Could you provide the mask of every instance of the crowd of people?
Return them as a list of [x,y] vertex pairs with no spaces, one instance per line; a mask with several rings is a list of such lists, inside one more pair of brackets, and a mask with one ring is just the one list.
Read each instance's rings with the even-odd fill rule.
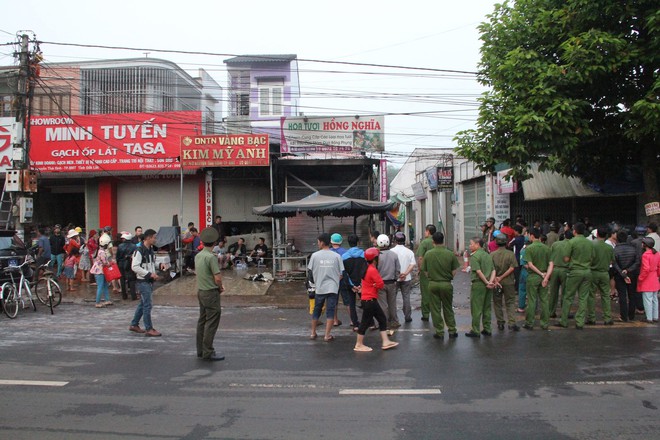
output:
[[[218,215],[211,226],[218,234],[218,239],[211,252],[217,257],[219,265],[221,269],[236,268],[245,268],[253,264],[258,267],[265,266],[268,252],[268,248],[265,237],[260,237],[258,242],[249,253],[243,237],[239,237],[236,242],[228,245],[224,224],[222,222],[222,217]],[[204,248],[203,243],[200,237],[200,233],[193,222],[189,222],[187,229],[182,232],[182,239],[185,255],[184,264],[187,271],[191,273],[195,273],[195,259],[197,254]]]
[[[644,323],[658,323],[658,293],[660,287],[660,240],[655,223],[628,229],[614,223],[594,228],[582,221],[572,225],[567,222],[537,221],[530,227],[519,217],[514,224],[508,218],[497,229],[494,218],[488,218],[482,227],[483,234],[470,240],[464,258],[464,271],[469,272],[471,281],[470,295],[471,329],[464,335],[471,338],[492,335],[492,310],[499,331],[533,330],[537,326],[548,331],[551,318],[558,318],[554,326],[567,327],[572,319],[577,330],[596,323],[596,297],[600,298],[603,325],[613,325],[615,321],[626,322],[641,318]],[[453,308],[453,279],[460,266],[456,255],[444,245],[445,236],[432,225],[427,225],[416,255],[405,246],[406,238],[401,231],[393,235],[396,246],[390,248],[390,237],[376,231],[371,234],[371,247],[365,250],[359,248],[357,235],[348,236],[349,249],[342,247],[343,237],[339,234],[321,234],[317,240],[319,250],[311,256],[308,266],[308,278],[313,301],[310,339],[317,339],[321,316],[325,310],[324,341],[333,341],[332,329],[342,324],[338,317],[339,299],[346,308],[357,337],[354,351],[364,352],[373,350],[363,342],[368,328],[380,330],[383,350],[397,345],[388,338],[401,326],[398,318],[396,296],[401,291],[404,321],[412,322],[410,299],[411,275],[416,268],[419,272],[422,322],[432,320],[435,338],[444,338],[446,328],[450,339],[458,336]],[[619,302],[619,317],[612,317],[612,301]],[[577,296],[577,312],[570,313]],[[525,317],[519,326],[518,313]],[[361,320],[357,313],[360,307],[362,311]]]
[[[516,312],[525,314],[524,328],[532,330],[538,301],[541,328],[547,329],[550,318],[559,318],[556,326],[567,327],[569,319],[575,319],[576,329],[596,324],[595,299],[600,296],[603,324],[612,325],[615,321],[628,322],[641,317],[644,323],[658,323],[658,266],[660,239],[657,233],[658,226],[654,222],[627,228],[615,222],[593,228],[586,218],[572,226],[569,222],[537,221],[530,227],[519,217],[512,227],[507,219],[497,229],[493,218],[489,218],[482,227],[483,233],[479,241],[491,255],[495,268],[496,283],[493,288],[495,297],[502,291],[503,300],[495,298],[498,328],[503,329],[502,307],[507,308],[510,326],[513,306],[517,301]],[[619,317],[613,318],[611,308],[612,301],[619,302]],[[512,250],[516,263],[500,261]],[[577,295],[578,307],[574,317],[570,312],[573,301]],[[475,270],[470,257],[470,269]],[[514,272],[505,274],[512,266]],[[502,285],[501,279],[507,280],[506,285]]]
[[[110,289],[124,299],[139,300],[128,328],[130,332],[152,337],[162,336],[155,328],[151,319],[153,283],[162,279],[163,263],[157,263],[155,249],[157,234],[155,230],[136,226],[133,233],[124,230],[114,236],[111,226],[91,230],[86,235],[81,228],[71,224],[64,227],[58,224],[49,227],[41,227],[37,229],[33,244],[37,267],[49,266],[56,277],[65,283],[68,291],[75,291],[81,282],[96,287],[95,308],[102,309],[113,305],[110,295]],[[225,250],[226,242],[221,217],[217,216],[213,225],[199,232],[192,222],[181,236],[184,247],[185,263],[196,275],[200,308],[197,336],[197,349],[199,359],[211,361],[223,360],[224,356],[215,353],[213,341],[220,319],[220,294],[223,290],[220,269],[229,265],[253,262],[258,265],[263,264],[268,250],[263,237],[249,254],[242,238]],[[35,271],[35,278],[39,278],[39,271]]]
[[[464,257],[464,271],[469,272],[471,281],[470,295],[471,329],[464,335],[471,338],[492,335],[492,310],[499,331],[534,330],[537,320],[541,329],[548,330],[551,318],[557,318],[556,326],[567,327],[572,318],[576,329],[596,324],[596,297],[600,298],[603,325],[613,325],[612,300],[619,303],[619,321],[626,322],[638,319],[650,324],[658,323],[658,292],[660,288],[660,240],[657,223],[627,229],[615,223],[594,228],[586,223],[536,222],[530,227],[519,217],[513,225],[507,218],[497,229],[493,218],[488,218],[482,227],[483,236],[471,238]],[[373,230],[367,250],[359,248],[359,238],[353,234],[347,237],[349,248],[344,247],[341,234],[321,234],[317,240],[319,250],[312,255],[307,267],[312,313],[310,340],[319,338],[317,330],[322,325],[324,342],[334,341],[333,328],[343,324],[338,318],[339,298],[346,309],[356,339],[354,350],[359,353],[373,351],[364,341],[368,329],[379,330],[382,350],[388,350],[399,345],[390,338],[401,325],[397,309],[397,294],[401,292],[404,323],[413,321],[410,296],[414,271],[419,271],[422,321],[432,321],[434,338],[441,339],[458,337],[453,307],[453,280],[460,267],[458,257],[444,245],[444,234],[429,224],[415,254],[406,245],[406,236],[398,231],[391,237]],[[109,294],[110,288],[125,299],[139,300],[128,330],[148,336],[161,336],[151,321],[153,282],[159,279],[154,251],[156,231],[137,226],[133,233],[122,231],[114,237],[110,225],[84,234],[81,227],[56,225],[37,229],[35,244],[37,265],[49,264],[57,276],[65,278],[68,291],[76,290],[76,281],[96,286],[96,308],[104,308],[113,304]],[[197,356],[205,360],[223,360],[223,356],[215,353],[212,342],[220,320],[220,294],[223,290],[220,272],[224,263],[250,260],[262,262],[268,250],[264,238],[248,254],[242,237],[224,252],[225,240],[219,217],[214,224],[199,233],[191,222],[182,237],[189,250],[186,264],[196,270],[200,311],[197,333]],[[525,314],[522,326],[518,325],[517,313]],[[577,296],[577,312],[570,314]],[[320,321],[325,310],[326,324]]]

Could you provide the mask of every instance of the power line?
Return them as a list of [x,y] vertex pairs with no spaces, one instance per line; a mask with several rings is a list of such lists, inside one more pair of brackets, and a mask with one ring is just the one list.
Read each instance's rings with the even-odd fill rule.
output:
[[[103,49],[137,51],[143,52],[147,51],[161,53],[173,53],[191,55],[220,56],[225,57],[237,57],[242,55],[237,54],[217,53],[213,52],[195,51],[189,51],[170,49],[140,48],[121,46],[112,46],[92,44],[72,43],[45,41],[38,41],[39,44],[49,44],[53,45]],[[375,67],[396,69],[438,72],[472,75],[477,75],[478,72],[467,71],[447,69],[440,69],[409,66],[351,62],[297,58],[296,60],[302,62],[358,66]],[[261,55],[251,55],[252,58],[263,58],[264,61],[274,60],[279,58],[275,56]]]

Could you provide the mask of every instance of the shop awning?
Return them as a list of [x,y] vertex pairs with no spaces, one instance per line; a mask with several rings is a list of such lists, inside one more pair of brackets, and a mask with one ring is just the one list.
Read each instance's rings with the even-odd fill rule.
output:
[[[531,178],[522,182],[524,197],[526,201],[549,199],[608,196],[617,195],[631,195],[641,193],[641,181],[637,182],[627,181],[631,179],[625,179],[620,181],[612,180],[607,185],[599,186],[591,185],[584,183],[581,179],[573,177],[566,177],[554,172],[540,172],[537,165],[535,164],[530,167]],[[599,189],[598,191],[593,188]]]
[[398,193],[390,197],[390,201],[392,202],[399,203],[403,203],[405,204],[413,201],[414,199],[406,197],[406,196],[400,193]]
[[[39,178],[45,179],[86,178],[95,178],[114,177],[118,178],[125,177],[134,177],[138,176],[151,177],[155,176],[172,178],[180,176],[181,171],[179,170],[172,171],[154,170],[120,170],[104,172],[100,171],[88,172],[69,172],[65,171],[61,172],[41,172],[36,168]],[[183,168],[183,175],[192,175],[197,173],[198,169],[187,169]]]
[[391,210],[395,204],[394,202],[382,202],[323,195],[316,192],[298,201],[287,202],[257,207],[253,207],[252,211],[254,214],[278,218],[289,217],[295,216],[299,213],[304,212],[313,217],[321,217],[325,216],[342,217],[357,216],[375,213],[382,213]]

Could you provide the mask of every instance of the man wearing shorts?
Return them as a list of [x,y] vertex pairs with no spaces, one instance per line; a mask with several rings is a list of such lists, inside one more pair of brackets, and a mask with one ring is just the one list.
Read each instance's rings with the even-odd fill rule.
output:
[[317,243],[319,250],[312,255],[308,264],[308,270],[310,281],[314,283],[316,291],[315,296],[315,303],[312,317],[311,332],[310,339],[316,339],[317,335],[316,330],[322,309],[325,303],[326,309],[326,326],[324,338],[326,342],[332,341],[334,337],[331,332],[333,326],[335,309],[337,305],[339,288],[340,282],[344,268],[341,256],[329,249],[331,238],[329,233],[323,233],[317,238]]

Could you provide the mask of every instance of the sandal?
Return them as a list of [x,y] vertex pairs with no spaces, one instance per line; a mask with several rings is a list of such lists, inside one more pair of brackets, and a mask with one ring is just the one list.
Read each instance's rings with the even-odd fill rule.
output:
[[397,342],[393,342],[393,340],[390,344],[382,346],[382,350],[387,350],[395,347],[399,345],[399,343]]
[[336,338],[332,335],[329,336],[324,338],[325,343],[326,342],[330,342],[334,340]]
[[335,327],[337,327],[342,325],[342,323],[339,319],[337,322],[332,325]]
[[318,335],[316,334],[314,334],[309,337],[310,340],[314,340],[317,339]]

